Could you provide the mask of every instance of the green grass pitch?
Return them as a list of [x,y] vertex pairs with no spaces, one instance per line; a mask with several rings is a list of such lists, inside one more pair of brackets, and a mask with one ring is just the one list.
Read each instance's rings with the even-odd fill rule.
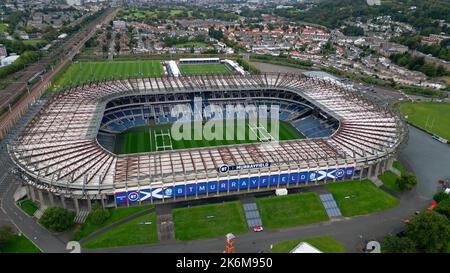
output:
[[450,141],[450,103],[424,102],[408,102],[400,104],[400,110],[403,116],[407,116],[407,120],[412,123],[418,126],[442,137]]
[[223,64],[210,64],[188,65],[184,64],[179,66],[181,74],[186,75],[196,75],[215,74],[231,74],[231,71]]
[[[251,143],[262,142],[249,136],[254,133],[250,130],[248,122],[245,125],[245,130],[238,130],[239,126],[235,123],[234,130],[228,130],[229,127],[224,126],[223,135],[223,140],[208,140],[204,139],[200,140],[176,140],[172,137],[159,135],[161,132],[165,133],[170,132],[172,124],[163,124],[159,125],[135,127],[116,136],[115,145],[114,149],[116,154],[127,154],[160,151],[165,150],[161,148],[157,150],[157,146],[167,146],[171,144],[173,150],[180,149],[184,149],[202,147]],[[280,121],[279,130],[279,140],[285,140],[302,139],[305,137],[290,124],[286,122]],[[245,132],[245,138],[241,140],[238,140],[237,135],[237,131]],[[231,134],[231,131],[234,131],[234,135],[233,140],[227,140],[226,134]],[[268,123],[266,131],[270,132],[271,127],[271,123]],[[192,129],[191,135],[194,136],[194,129]],[[262,136],[263,135],[257,132],[258,136]]]
[[114,79],[124,79],[132,77],[157,77],[163,75],[163,69],[160,61],[152,60],[146,60],[144,61],[123,61],[101,62],[78,62],[71,65],[54,83],[52,89],[56,89],[71,85],[80,84],[91,81]]

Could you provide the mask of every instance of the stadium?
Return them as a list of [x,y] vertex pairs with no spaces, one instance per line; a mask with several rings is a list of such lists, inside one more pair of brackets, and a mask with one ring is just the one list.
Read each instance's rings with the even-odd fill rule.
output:
[[[301,75],[279,74],[241,75],[236,73],[227,75],[204,75],[132,79],[95,82],[70,88],[53,95],[39,113],[29,122],[19,138],[8,146],[8,151],[24,178],[29,196],[37,203],[77,210],[88,209],[95,203],[107,207],[116,207],[155,203],[173,202],[270,191],[280,188],[296,188],[376,176],[390,167],[405,136],[406,128],[398,115],[362,96],[357,92],[331,82]],[[280,136],[278,146],[270,148],[267,144],[272,138],[267,136],[269,128],[247,128],[256,130],[257,141],[226,142],[190,141],[174,141],[168,128],[180,117],[171,115],[173,108],[179,105],[191,105],[194,98],[202,98],[204,105],[275,105],[279,106]],[[192,120],[201,120],[209,116],[205,109],[193,113]],[[223,113],[222,119],[246,119],[234,114]]]

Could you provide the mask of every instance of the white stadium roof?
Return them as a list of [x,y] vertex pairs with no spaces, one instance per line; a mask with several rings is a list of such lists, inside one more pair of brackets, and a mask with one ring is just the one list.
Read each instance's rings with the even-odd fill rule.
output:
[[[382,157],[394,152],[401,141],[403,129],[399,117],[367,100],[359,95],[327,82],[298,75],[263,74],[248,76],[237,75],[221,76],[186,76],[121,80],[95,83],[79,86],[56,94],[27,126],[22,134],[10,148],[10,152],[17,165],[30,176],[51,188],[68,189],[75,191],[84,191],[109,192],[119,189],[137,187],[143,185],[162,186],[166,183],[177,184],[186,181],[201,181],[212,174],[217,175],[217,167],[224,164],[235,165],[269,162],[274,162],[281,166],[295,165],[298,169],[320,167],[345,163],[355,165]],[[268,151],[263,144],[249,144],[220,147],[213,147],[124,155],[115,155],[99,145],[96,138],[107,102],[113,98],[127,95],[162,94],[186,92],[235,90],[261,90],[264,89],[288,90],[299,94],[336,118],[340,121],[340,128],[328,138],[282,141],[277,149]]]

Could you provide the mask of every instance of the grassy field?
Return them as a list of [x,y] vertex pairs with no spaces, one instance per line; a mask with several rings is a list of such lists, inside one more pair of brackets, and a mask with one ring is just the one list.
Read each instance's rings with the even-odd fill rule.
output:
[[18,202],[18,206],[27,214],[30,216],[33,216],[34,214],[38,209],[38,205],[32,201],[28,199],[25,199],[25,200]]
[[106,248],[137,245],[144,244],[149,244],[158,242],[156,213],[153,212],[142,216],[120,225],[102,234],[83,244],[83,247],[88,249],[97,248]]
[[15,235],[14,239],[13,239],[7,242],[3,245],[0,248],[0,253],[40,253],[41,251],[29,240],[24,236]]
[[392,172],[388,171],[382,175],[378,177],[383,183],[385,187],[393,191],[397,192],[401,192],[401,190],[397,184],[396,181],[398,177],[397,175]]
[[125,208],[110,209],[110,216],[105,222],[100,225],[97,225],[92,222],[90,214],[83,225],[78,226],[73,238],[73,240],[77,241],[82,239],[86,237],[96,231],[100,229],[116,222],[124,218],[128,217],[144,210],[152,208],[154,206],[140,206]]
[[52,88],[53,90],[73,84],[79,84],[90,81],[113,79],[123,79],[131,77],[155,77],[163,75],[163,69],[160,61],[150,60],[143,61],[123,61],[101,62],[77,62],[73,64],[60,76],[54,81]]
[[[223,131],[223,140],[176,140],[172,137],[166,136],[155,136],[155,133],[159,134],[162,132],[170,132],[171,124],[164,124],[160,125],[135,127],[116,136],[115,147],[115,154],[125,154],[156,151],[157,146],[167,145],[171,143],[173,149],[180,149],[200,147],[204,147],[250,143],[260,142],[258,140],[250,137],[256,135],[249,129],[249,125],[247,122],[244,129],[245,131],[245,138],[241,140],[237,140],[237,132],[243,130],[238,130],[238,125],[235,124],[234,135],[233,140],[226,140],[227,133],[231,135],[231,130],[229,130],[227,126]],[[301,139],[305,137],[290,124],[280,120],[279,135],[279,140]],[[267,131],[270,132],[271,126],[269,122]],[[255,134],[262,136],[261,130]],[[192,125],[192,132],[191,136],[194,136],[194,130]]]
[[223,64],[212,64],[192,65],[188,65],[184,64],[179,66],[181,74],[186,75],[192,75],[219,74],[231,74],[231,71]]
[[400,105],[400,110],[403,116],[408,116],[407,120],[412,123],[418,126],[442,137],[450,141],[450,103],[424,102],[407,102]]
[[277,196],[261,198],[256,199],[262,221],[264,227],[271,229],[272,228],[282,228],[303,225],[320,222],[328,220],[328,216],[319,198],[317,193],[302,193],[300,194],[292,194],[285,196]]
[[44,44],[44,46],[47,42],[46,40],[40,39],[32,39],[28,40],[23,40],[23,43],[27,45],[30,45],[35,46],[39,44]]
[[218,204],[215,204],[174,209],[173,212],[173,219],[175,230],[175,238],[178,240],[194,240],[224,236],[228,233],[238,234],[246,232],[248,230],[242,206],[240,202],[235,201]]
[[365,180],[361,181],[352,181],[326,185],[327,189],[332,193],[335,200],[341,211],[343,216],[349,217],[358,215],[362,215],[394,207],[399,204],[399,200],[378,188],[369,180]]
[[346,251],[345,247],[337,240],[330,236],[320,236],[318,237],[313,237],[301,239],[297,239],[285,241],[274,244],[271,250],[272,253],[288,253],[301,242],[306,242],[315,247],[321,251],[325,253],[345,253]]

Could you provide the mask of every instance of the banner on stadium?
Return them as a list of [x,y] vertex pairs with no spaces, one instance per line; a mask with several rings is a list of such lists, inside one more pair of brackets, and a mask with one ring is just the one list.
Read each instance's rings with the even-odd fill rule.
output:
[[164,199],[199,195],[214,194],[232,191],[243,191],[251,189],[276,187],[285,185],[302,184],[308,182],[313,182],[325,180],[341,180],[353,177],[354,173],[354,167],[349,168],[344,168],[295,173],[289,173],[249,177],[239,178],[209,182],[205,182],[194,184],[172,186],[163,188],[145,189],[130,191],[116,192],[115,197],[117,205],[136,202],[148,201],[153,199],[158,200]]
[[241,165],[235,165],[237,166],[229,165],[222,165],[217,168],[217,171],[221,173],[224,173],[229,171],[233,171],[238,170],[236,171],[248,169],[267,168],[271,166],[271,163],[269,162],[264,162],[262,163],[247,164]]

